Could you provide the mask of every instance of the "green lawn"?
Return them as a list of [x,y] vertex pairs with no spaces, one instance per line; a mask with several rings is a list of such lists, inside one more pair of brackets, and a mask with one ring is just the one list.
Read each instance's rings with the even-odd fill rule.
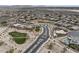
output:
[[22,33],[14,31],[15,32],[11,32],[8,34],[12,36],[14,41],[18,44],[23,44],[28,38],[27,34],[26,33]]

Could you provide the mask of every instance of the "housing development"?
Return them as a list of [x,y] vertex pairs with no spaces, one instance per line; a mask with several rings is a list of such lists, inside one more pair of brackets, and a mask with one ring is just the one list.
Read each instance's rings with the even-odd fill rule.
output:
[[47,6],[37,6],[21,5],[9,6],[5,5],[7,6],[0,6],[0,53],[78,53],[79,51],[79,7],[57,7],[51,6],[53,7]]

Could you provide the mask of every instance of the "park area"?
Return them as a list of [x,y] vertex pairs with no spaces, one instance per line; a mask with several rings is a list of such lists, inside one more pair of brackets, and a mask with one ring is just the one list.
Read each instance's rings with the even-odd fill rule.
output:
[[14,31],[12,32],[11,32],[8,34],[12,36],[14,41],[18,44],[22,44],[26,42],[25,41],[29,38],[28,37],[27,33],[22,33]]

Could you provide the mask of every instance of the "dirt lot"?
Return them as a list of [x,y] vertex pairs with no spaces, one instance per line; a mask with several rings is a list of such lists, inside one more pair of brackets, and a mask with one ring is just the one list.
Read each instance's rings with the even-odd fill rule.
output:
[[[5,31],[7,32],[5,32],[0,35],[0,39],[2,43],[3,42],[5,43],[1,45],[0,48],[0,52],[8,52],[6,51],[10,52],[16,52],[17,53],[22,52],[28,48],[28,44],[29,46],[31,42],[35,39],[38,34],[39,36],[40,31],[39,33],[35,33],[31,31],[32,32],[24,30],[20,30],[13,28],[9,28]],[[24,33],[27,33],[29,37],[28,41],[27,39],[26,42],[23,44],[16,44],[12,39],[12,38],[8,33],[13,31],[16,31]],[[2,32],[1,30],[0,32]],[[3,29],[3,31],[4,31],[4,30]],[[13,51],[11,51],[11,50],[12,50]]]

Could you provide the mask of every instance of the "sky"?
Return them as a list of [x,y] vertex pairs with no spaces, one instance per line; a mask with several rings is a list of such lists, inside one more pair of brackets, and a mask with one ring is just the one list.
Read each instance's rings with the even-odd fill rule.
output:
[[55,6],[59,6],[60,4],[60,6],[64,5],[69,6],[79,6],[79,1],[77,0],[0,0],[0,5],[46,5],[53,6],[51,5]]

